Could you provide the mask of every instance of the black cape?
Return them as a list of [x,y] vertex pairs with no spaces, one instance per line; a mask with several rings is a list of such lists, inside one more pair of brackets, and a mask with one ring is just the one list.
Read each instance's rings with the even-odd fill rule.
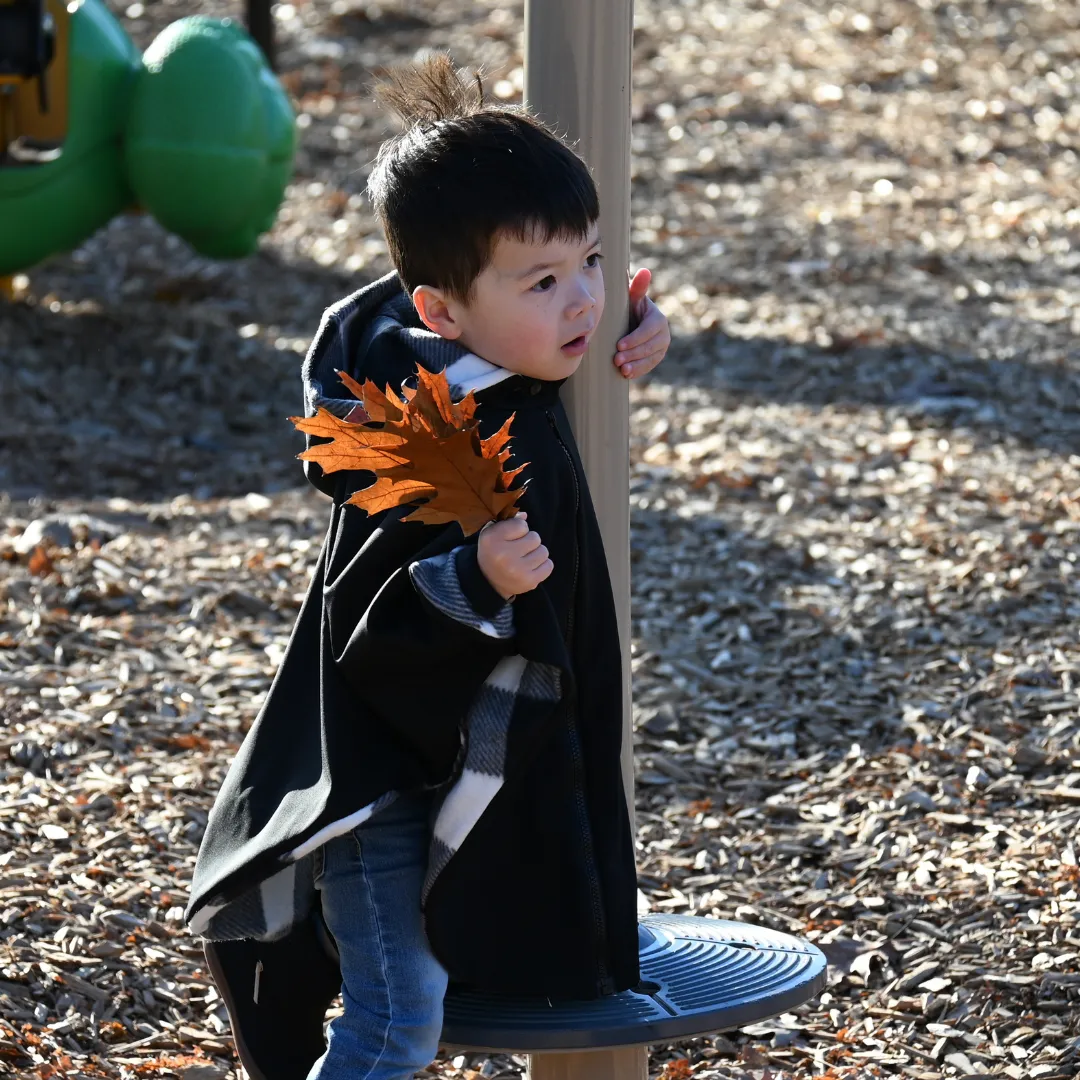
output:
[[[555,568],[546,582],[512,601],[512,630],[506,605],[477,570],[476,535],[466,539],[457,524],[433,526],[402,521],[406,508],[370,516],[343,501],[373,479],[370,473],[324,473],[305,462],[307,479],[333,498],[328,528],[309,588],[279,670],[216,798],[199,853],[186,918],[193,931],[208,937],[281,936],[318,900],[297,870],[297,852],[318,842],[322,830],[397,793],[432,786],[444,792],[461,779],[469,737],[468,714],[494,668],[518,665],[542,690],[516,693],[509,708],[499,789],[464,837],[443,855],[421,906],[432,950],[455,982],[494,992],[590,1000],[639,983],[635,860],[621,771],[622,689],[619,637],[606,560],[583,469],[556,383],[510,374],[481,360],[476,395],[482,437],[490,436],[513,413],[510,468],[528,462],[520,507],[549,550]],[[416,367],[479,370],[421,327],[394,274],[328,308],[305,363],[306,413],[331,392],[348,399],[347,390],[326,385],[334,366],[394,388],[415,377]],[[461,589],[477,614],[502,626],[501,636],[454,619],[418,587],[417,564],[432,565],[452,558]]]

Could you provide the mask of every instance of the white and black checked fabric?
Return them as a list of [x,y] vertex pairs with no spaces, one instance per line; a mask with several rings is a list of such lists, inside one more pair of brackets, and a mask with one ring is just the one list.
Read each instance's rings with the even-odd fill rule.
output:
[[432,836],[427,872],[421,895],[421,902],[425,901],[436,879],[503,784],[508,731],[518,699],[555,702],[560,696],[558,669],[528,661],[519,655],[502,659],[484,683],[467,716],[467,749],[463,768],[459,777],[440,798]]

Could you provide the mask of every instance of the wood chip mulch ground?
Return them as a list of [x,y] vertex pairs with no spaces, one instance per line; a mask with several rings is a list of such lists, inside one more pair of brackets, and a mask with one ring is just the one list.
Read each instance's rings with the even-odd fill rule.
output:
[[[665,1080],[1001,1077],[1064,1080],[1080,1073],[1080,570],[1080,352],[1076,349],[1080,17],[1073,5],[1026,2],[637,2],[636,7],[633,265],[649,265],[677,336],[668,361],[631,388],[634,707],[641,909],[736,918],[804,935],[829,955],[829,988],[811,1003],[746,1030],[651,1049],[651,1075]],[[239,1075],[224,1009],[180,915],[211,799],[277,668],[325,530],[327,502],[303,486],[289,415],[300,411],[299,364],[324,306],[388,268],[362,189],[376,145],[392,129],[365,89],[373,69],[434,45],[485,68],[496,98],[520,99],[522,5],[342,1],[277,5],[282,75],[301,116],[302,151],[280,220],[256,256],[233,265],[202,260],[146,218],[120,218],[77,251],[33,270],[0,320],[0,1075],[40,1079],[156,1077],[229,1080]],[[519,1077],[524,1059],[442,1054],[423,1075],[446,1078]],[[140,47],[191,4],[154,0],[115,10]],[[240,16],[240,8],[214,1],[201,10]]]

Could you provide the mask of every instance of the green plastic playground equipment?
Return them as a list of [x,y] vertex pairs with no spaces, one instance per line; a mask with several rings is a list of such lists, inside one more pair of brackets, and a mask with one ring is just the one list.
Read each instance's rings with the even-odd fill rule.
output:
[[196,16],[180,19],[164,29],[142,56],[101,0],[0,0],[0,278],[28,269],[46,257],[75,248],[118,213],[144,210],[207,257],[236,258],[255,251],[259,236],[272,226],[294,164],[295,122],[288,98],[253,39],[235,22]]

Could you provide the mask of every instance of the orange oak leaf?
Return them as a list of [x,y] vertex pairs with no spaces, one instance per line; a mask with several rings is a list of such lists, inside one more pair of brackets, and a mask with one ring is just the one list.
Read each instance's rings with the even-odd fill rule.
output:
[[661,1080],[688,1080],[693,1074],[688,1058],[680,1058],[666,1062],[661,1076]]
[[326,474],[341,470],[374,471],[376,482],[354,493],[347,501],[371,514],[397,506],[417,504],[402,520],[436,524],[458,522],[467,537],[488,522],[512,517],[527,481],[511,491],[511,485],[528,463],[511,470],[503,468],[511,453],[508,446],[514,413],[490,438],[480,439],[474,394],[470,392],[460,402],[452,402],[445,374],[419,368],[417,388],[401,387],[400,396],[387,387],[382,392],[368,379],[362,385],[340,370],[338,376],[360,402],[344,420],[319,407],[314,417],[289,417],[298,431],[329,440],[309,448],[297,456],[318,464]]

